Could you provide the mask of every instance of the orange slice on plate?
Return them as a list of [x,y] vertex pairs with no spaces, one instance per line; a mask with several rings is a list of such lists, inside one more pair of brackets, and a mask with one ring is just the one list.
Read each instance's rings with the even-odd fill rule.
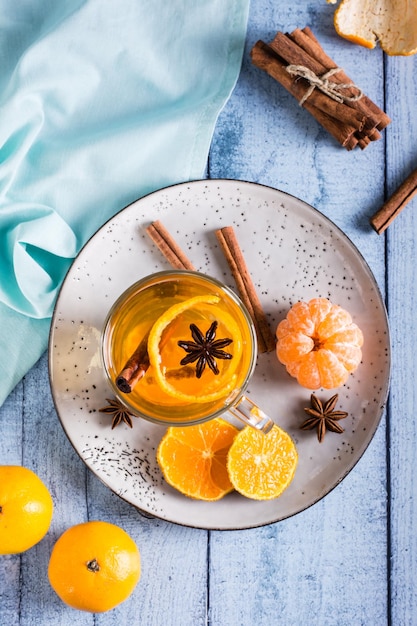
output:
[[235,427],[219,417],[218,418],[198,425],[183,427],[170,427],[160,442],[157,452],[157,461],[165,479],[169,484],[183,494],[191,498],[215,502],[234,489],[229,478],[227,468],[227,453],[238,431]]
[[229,450],[227,467],[230,480],[236,491],[248,498],[259,500],[268,500],[276,498],[281,495],[291,482],[294,476],[298,461],[298,455],[296,447],[291,437],[283,430],[275,424],[269,433],[265,434],[248,425],[237,434]]

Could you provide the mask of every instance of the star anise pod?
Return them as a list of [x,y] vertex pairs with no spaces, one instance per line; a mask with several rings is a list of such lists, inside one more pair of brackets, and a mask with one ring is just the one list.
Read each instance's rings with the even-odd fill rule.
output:
[[111,428],[113,429],[121,423],[125,422],[131,429],[133,426],[132,419],[132,414],[123,406],[119,400],[106,398],[108,405],[104,407],[99,409],[99,411],[108,414],[112,416],[112,424]]
[[335,409],[338,399],[338,394],[336,394],[324,403],[312,393],[311,396],[311,408],[304,408],[305,412],[310,416],[301,424],[301,429],[305,430],[309,430],[317,427],[317,434],[319,442],[323,440],[326,430],[341,434],[345,431],[338,422],[347,417],[348,413],[343,411],[336,411]]
[[215,340],[218,322],[214,321],[204,336],[200,329],[194,324],[190,324],[191,335],[194,341],[178,341],[178,345],[185,350],[188,354],[180,361],[180,365],[186,365],[197,361],[196,368],[196,374],[197,378],[201,377],[206,365],[207,365],[216,376],[220,372],[217,366],[216,359],[231,359],[233,355],[222,350],[234,340],[229,338],[219,339]]

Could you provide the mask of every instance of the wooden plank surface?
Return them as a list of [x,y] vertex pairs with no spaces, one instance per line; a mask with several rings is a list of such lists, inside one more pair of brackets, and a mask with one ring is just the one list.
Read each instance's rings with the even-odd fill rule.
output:
[[[295,518],[273,526],[231,536],[213,532],[210,543],[212,556],[210,593],[214,624],[308,624],[312,626],[386,623],[388,612],[387,534],[385,432],[383,422],[365,456],[342,484],[324,500]],[[277,30],[289,31],[309,24],[325,49],[367,93],[375,102],[383,103],[383,57],[377,49],[372,54],[335,37],[330,10],[316,6],[295,7],[285,12],[278,3],[253,3],[244,64],[240,81],[219,123],[210,157],[210,177],[234,177],[270,185],[298,196],[329,216],[357,245],[374,271],[382,291],[385,283],[385,262],[384,241],[369,230],[368,217],[384,198],[384,142],[373,145],[364,151],[345,152],[334,143],[308,114],[277,84],[250,64],[249,51],[257,40],[270,41]],[[223,557],[236,576],[227,576],[218,563]]]
[[[387,267],[388,305],[391,324],[393,355],[391,390],[389,408],[389,448],[390,470],[388,482],[391,544],[389,556],[392,569],[390,594],[392,606],[392,624],[415,624],[417,617],[417,595],[415,591],[415,583],[417,575],[417,476],[415,470],[417,461],[416,442],[416,365],[417,343],[416,333],[417,321],[416,311],[417,301],[417,256],[416,243],[417,227],[417,200],[413,200],[387,230]],[[392,132],[387,137],[386,180],[389,195],[417,165],[417,84],[416,79],[417,59],[391,58],[387,60],[387,106],[394,120]]]
[[[251,530],[226,532],[195,530],[144,517],[112,493],[84,467],[58,422],[49,390],[46,356],[41,359],[0,409],[0,463],[26,465],[36,471],[50,487],[56,507],[50,532],[40,544],[22,556],[0,557],[0,626],[74,626],[134,624],[145,626],[273,626],[278,625],[345,626],[415,625],[417,604],[414,588],[417,573],[416,428],[414,413],[416,406],[415,380],[417,320],[414,312],[417,298],[415,237],[416,233],[415,201],[380,238],[370,229],[368,221],[385,197],[417,163],[417,58],[385,58],[379,50],[368,51],[338,38],[332,25],[333,7],[323,2],[292,3],[288,1],[259,0],[252,2],[243,67],[237,87],[218,121],[208,164],[208,175],[264,183],[298,196],[329,216],[356,244],[373,271],[388,304],[393,346],[393,367],[389,409],[365,455],[344,481],[327,497],[309,509],[286,521]],[[287,31],[309,24],[326,50],[368,94],[393,117],[383,139],[365,150],[348,153],[339,147],[286,92],[250,63],[249,50],[259,38],[269,42],[277,30]],[[87,519],[103,519],[122,526],[136,539],[142,554],[143,576],[131,599],[112,612],[95,616],[67,609],[51,590],[45,573],[52,544],[67,526]]]

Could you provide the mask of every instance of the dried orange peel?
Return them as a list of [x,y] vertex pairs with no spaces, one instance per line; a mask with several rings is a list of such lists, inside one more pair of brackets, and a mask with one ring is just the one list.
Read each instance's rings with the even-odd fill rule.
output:
[[[334,15],[334,23],[336,31],[339,35],[355,43],[368,48],[375,48],[377,41],[387,55],[400,55],[407,56],[417,53],[417,0],[361,0],[342,0]],[[335,4],[337,0],[327,0],[327,2]]]

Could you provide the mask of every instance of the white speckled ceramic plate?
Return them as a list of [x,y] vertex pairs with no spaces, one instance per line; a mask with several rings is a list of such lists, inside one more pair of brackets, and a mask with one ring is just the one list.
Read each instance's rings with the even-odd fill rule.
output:
[[[389,334],[386,313],[375,279],[363,258],[347,237],[323,215],[302,201],[279,191],[255,184],[228,180],[205,180],[175,186],[155,192],[127,207],[102,227],[78,255],[65,280],[56,305],[50,335],[50,377],[55,405],[65,432],[84,462],[110,489],[145,513],[176,523],[206,529],[242,529],[279,521],[297,513],[321,499],[344,478],[360,458],[371,440],[378,425],[388,393],[390,362]],[[350,414],[343,422],[345,432],[341,435],[329,432],[322,443],[318,442],[315,432],[299,430],[305,415],[302,408],[309,405],[310,393],[288,375],[273,353],[260,355],[250,387],[250,394],[295,440],[299,453],[299,463],[294,480],[279,499],[258,503],[234,493],[215,503],[195,501],[182,496],[164,482],[155,459],[156,448],[165,429],[139,419],[134,420],[133,430],[123,424],[111,431],[109,417],[99,411],[111,394],[102,371],[99,352],[100,335],[106,314],[112,303],[131,283],[148,274],[168,268],[167,263],[143,230],[154,219],[160,219],[185,251],[198,270],[218,278],[235,289],[234,282],[216,240],[214,229],[228,225],[234,226],[265,310],[274,329],[294,302],[320,296],[329,298],[347,309],[364,332],[363,362],[339,392],[339,408]],[[317,396],[326,400],[332,393],[319,389]]]

